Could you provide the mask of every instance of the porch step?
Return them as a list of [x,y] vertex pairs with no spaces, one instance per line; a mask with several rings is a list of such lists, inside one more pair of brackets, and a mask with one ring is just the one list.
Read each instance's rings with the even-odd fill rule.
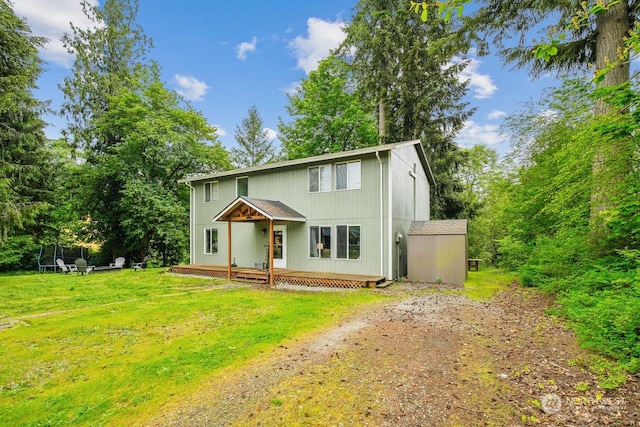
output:
[[242,281],[254,282],[265,283],[268,281],[268,276],[266,272],[238,272],[235,276],[236,279]]
[[391,281],[388,280],[381,283],[376,284],[376,288],[386,288],[390,286],[390,285],[394,283],[395,282]]

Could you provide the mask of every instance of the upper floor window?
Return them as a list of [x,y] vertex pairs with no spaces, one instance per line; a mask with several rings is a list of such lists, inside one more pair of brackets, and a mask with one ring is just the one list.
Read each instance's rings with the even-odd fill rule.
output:
[[342,190],[361,189],[361,165],[360,161],[336,164],[336,190]]
[[236,178],[236,196],[243,196],[248,197],[248,192],[249,194],[248,188],[249,186],[248,181],[248,177],[239,177],[241,178]]
[[308,174],[309,192],[327,192],[331,190],[331,165],[326,166],[310,167],[308,170]]
[[216,181],[214,182],[205,182],[204,185],[204,202],[207,203],[218,201],[218,182]]

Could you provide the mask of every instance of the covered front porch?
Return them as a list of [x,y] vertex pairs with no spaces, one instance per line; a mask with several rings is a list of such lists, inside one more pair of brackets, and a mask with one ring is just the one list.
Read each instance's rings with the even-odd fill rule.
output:
[[[300,271],[274,268],[272,284],[286,284],[316,287],[357,288],[376,287],[381,286],[387,279],[383,276],[346,274],[323,272]],[[237,281],[255,283],[270,283],[269,269],[256,269],[240,267],[234,267],[222,266],[199,264],[172,266],[170,271],[181,274],[191,274]]]

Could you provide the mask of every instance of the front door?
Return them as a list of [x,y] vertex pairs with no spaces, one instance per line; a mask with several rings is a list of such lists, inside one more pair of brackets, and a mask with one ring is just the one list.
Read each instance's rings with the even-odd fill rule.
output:
[[286,241],[287,243],[286,229],[286,225],[274,225],[274,246],[273,250],[274,264],[274,268],[286,268],[287,252],[287,248]]

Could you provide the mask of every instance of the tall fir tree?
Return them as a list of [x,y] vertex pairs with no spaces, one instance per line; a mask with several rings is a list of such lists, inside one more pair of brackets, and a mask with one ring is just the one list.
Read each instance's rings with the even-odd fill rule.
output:
[[123,136],[109,130],[99,133],[95,130],[95,124],[108,109],[109,96],[114,96],[121,87],[134,87],[138,84],[136,76],[145,71],[150,66],[147,55],[152,46],[152,42],[144,33],[142,28],[136,24],[138,0],[105,0],[103,7],[95,6],[86,0],[82,0],[81,5],[86,16],[95,26],[85,29],[71,24],[72,33],[63,35],[63,43],[68,52],[75,57],[71,74],[64,79],[61,89],[65,97],[61,112],[67,119],[66,137],[82,150],[89,161],[93,155],[100,155],[119,142]]
[[0,0],[0,242],[6,243],[7,239],[16,233],[24,232],[25,227],[34,225],[34,219],[50,198],[50,191],[48,187],[50,170],[47,164],[45,150],[44,122],[40,116],[46,106],[32,95],[32,91],[36,86],[36,81],[42,70],[42,63],[38,56],[38,48],[43,44],[44,39],[33,36],[29,27],[24,21],[15,15],[10,3],[5,0]]
[[351,63],[356,89],[362,100],[375,100],[379,139],[383,143],[420,139],[429,158],[437,184],[433,189],[432,216],[436,218],[456,218],[466,211],[460,194],[464,189],[455,173],[464,158],[453,139],[473,111],[462,100],[466,93],[468,84],[459,80],[459,74],[467,64],[463,61],[456,61],[457,52],[448,41],[450,35],[447,31],[446,24],[435,16],[428,18],[426,23],[420,22],[419,17],[410,12],[405,0],[361,0],[356,5],[352,21],[346,28],[346,38],[339,50],[341,56]]
[[[475,42],[480,53],[486,53],[490,45],[496,46],[506,61],[529,70],[535,76],[551,72],[564,73],[576,71],[591,75],[593,65],[599,71],[608,70],[596,81],[600,89],[624,86],[630,79],[630,58],[620,58],[621,53],[625,52],[627,41],[638,43],[634,33],[640,17],[640,6],[636,0],[603,0],[595,2],[569,1],[542,1],[534,2],[522,0],[484,0],[479,2],[476,10],[463,19],[462,33],[464,37]],[[614,200],[621,196],[618,192],[619,184],[625,180],[633,170],[630,160],[634,153],[629,149],[633,144],[626,138],[597,144],[592,161],[593,187],[591,191],[591,226],[594,248],[602,246],[609,231],[603,220],[608,213],[617,209]],[[530,36],[533,31],[550,34],[554,39],[551,54],[542,56],[531,54],[536,47],[532,45]],[[604,117],[611,112],[623,112],[625,108],[619,110],[601,97],[596,99],[593,110],[594,114]],[[514,47],[512,39],[517,40]]]
[[241,125],[236,126],[234,136],[240,148],[231,148],[231,161],[238,167],[242,168],[261,165],[272,162],[278,158],[277,154],[273,146],[273,142],[269,137],[268,132],[264,127],[263,121],[255,105],[248,109],[248,116],[242,119]]

